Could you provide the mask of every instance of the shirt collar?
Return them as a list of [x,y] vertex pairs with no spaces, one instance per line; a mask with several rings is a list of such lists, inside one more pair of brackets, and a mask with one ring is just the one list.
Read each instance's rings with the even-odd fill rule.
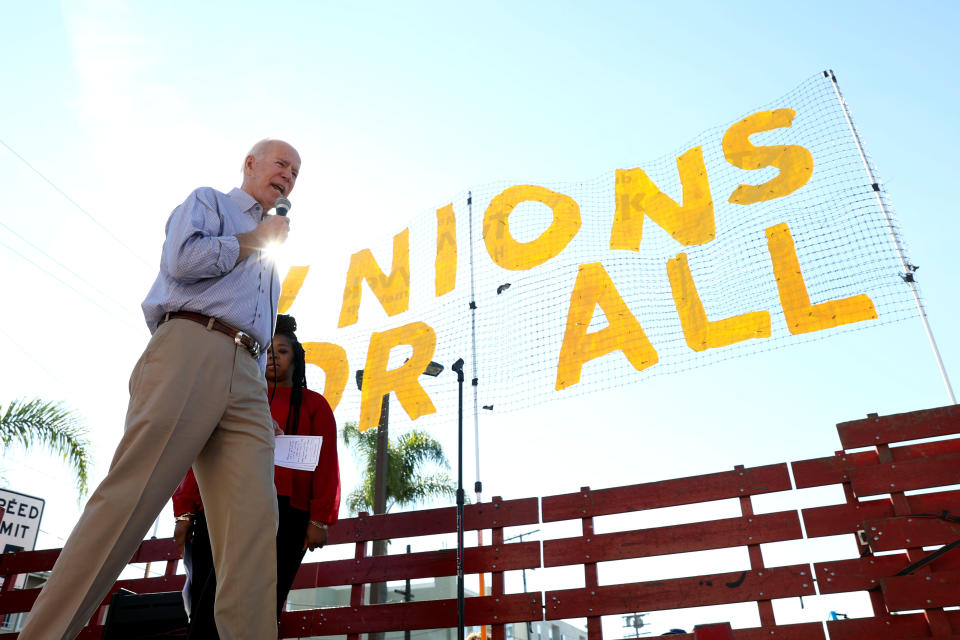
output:
[[261,206],[250,194],[239,188],[234,188],[229,192],[228,196],[238,204],[243,212],[248,213],[256,217],[262,217],[264,212]]

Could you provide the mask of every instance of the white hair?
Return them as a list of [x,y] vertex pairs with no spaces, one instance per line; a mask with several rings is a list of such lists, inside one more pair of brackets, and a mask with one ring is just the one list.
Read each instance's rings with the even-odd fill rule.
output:
[[268,138],[264,138],[254,144],[244,158],[241,169],[242,173],[244,173],[246,168],[246,158],[252,156],[257,159],[261,158],[266,147],[271,143],[277,141],[276,139]]

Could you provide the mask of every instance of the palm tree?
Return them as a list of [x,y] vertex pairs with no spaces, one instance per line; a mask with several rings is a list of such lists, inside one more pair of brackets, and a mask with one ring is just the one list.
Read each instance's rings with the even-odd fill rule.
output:
[[18,443],[29,449],[35,446],[42,446],[56,454],[60,454],[72,469],[76,477],[79,497],[83,497],[88,491],[88,473],[91,462],[86,430],[80,426],[79,421],[71,412],[58,403],[42,401],[38,398],[29,401],[15,400],[8,405],[5,411],[0,410],[0,442],[5,450],[13,443]]
[[[444,472],[427,473],[425,469],[428,465],[449,468],[449,464],[438,441],[424,431],[414,430],[405,433],[388,443],[388,461],[386,491],[386,512],[394,506],[407,506],[446,496],[454,497],[457,489],[450,477]],[[342,432],[342,440],[352,451],[363,469],[362,483],[347,495],[347,505],[352,515],[362,511],[373,512],[377,440],[376,430],[359,431],[355,422],[347,422]]]

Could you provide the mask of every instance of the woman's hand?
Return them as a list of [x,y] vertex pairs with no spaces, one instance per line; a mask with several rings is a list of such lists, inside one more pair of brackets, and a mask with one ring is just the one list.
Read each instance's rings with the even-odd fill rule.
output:
[[303,549],[304,551],[309,550],[311,551],[324,546],[327,541],[327,530],[312,524],[308,524],[307,530],[304,542]]
[[185,548],[185,544],[190,540],[192,531],[192,520],[179,520],[176,522],[173,536],[175,540],[181,558],[184,558]]

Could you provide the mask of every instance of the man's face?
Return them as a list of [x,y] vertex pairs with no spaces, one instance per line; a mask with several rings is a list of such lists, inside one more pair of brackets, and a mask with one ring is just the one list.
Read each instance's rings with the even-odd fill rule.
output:
[[296,150],[287,143],[280,141],[270,141],[257,156],[249,155],[245,159],[243,184],[241,188],[257,200],[265,211],[272,208],[277,198],[281,196],[287,197],[293,189],[300,169],[301,160]]

